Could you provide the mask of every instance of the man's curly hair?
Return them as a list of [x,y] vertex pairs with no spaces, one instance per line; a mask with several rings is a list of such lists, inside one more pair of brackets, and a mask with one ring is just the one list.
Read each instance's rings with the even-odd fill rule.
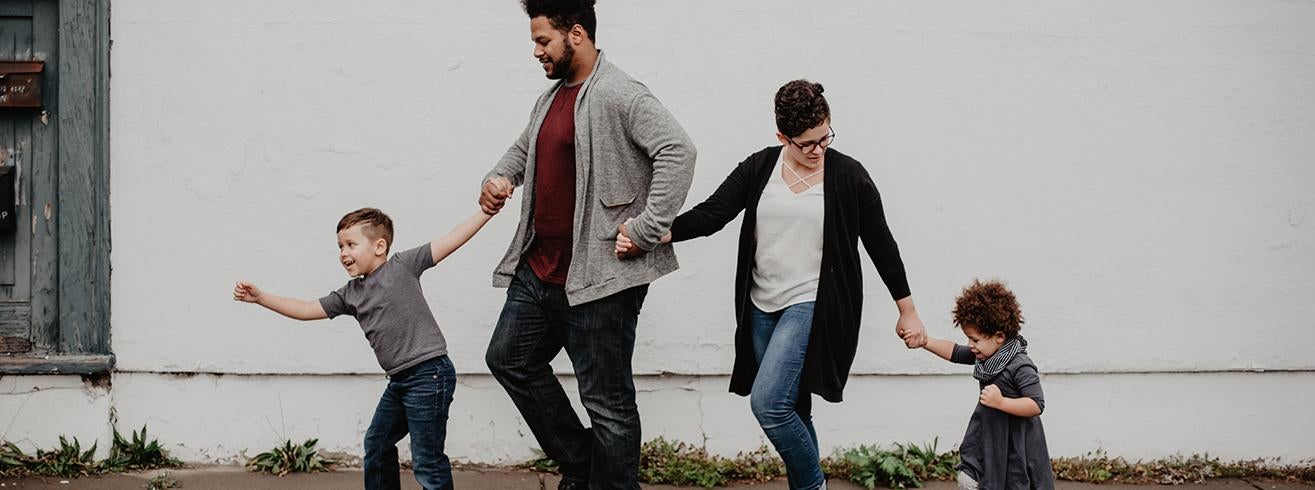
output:
[[787,137],[793,138],[812,128],[819,126],[830,117],[829,106],[823,94],[823,85],[801,79],[788,82],[779,89],[775,96],[775,117],[778,130]]
[[975,280],[972,284],[964,289],[956,299],[953,314],[953,322],[961,328],[965,325],[972,325],[983,334],[989,336],[1002,331],[1008,340],[1017,336],[1024,321],[1016,296],[1002,282],[995,280],[985,281]]
[[521,0],[522,6],[530,19],[542,16],[547,18],[552,26],[563,33],[569,32],[577,23],[583,28],[590,40],[596,42],[596,27],[595,0]]

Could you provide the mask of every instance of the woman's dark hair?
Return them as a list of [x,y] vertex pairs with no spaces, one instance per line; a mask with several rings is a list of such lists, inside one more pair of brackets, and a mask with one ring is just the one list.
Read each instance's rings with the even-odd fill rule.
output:
[[957,326],[972,325],[982,334],[989,336],[1002,331],[1007,339],[1017,336],[1024,321],[1017,298],[1002,282],[994,280],[983,282],[975,279],[973,283],[964,289],[955,301],[953,312],[953,321]]
[[596,42],[595,30],[597,21],[594,8],[595,0],[522,0],[522,6],[530,19],[542,16],[547,18],[553,27],[564,33],[568,32],[577,24],[582,27],[590,39]]
[[775,95],[775,114],[778,131],[788,137],[795,137],[810,129],[818,126],[830,118],[829,106],[823,94],[823,85],[802,79],[789,82],[782,86]]

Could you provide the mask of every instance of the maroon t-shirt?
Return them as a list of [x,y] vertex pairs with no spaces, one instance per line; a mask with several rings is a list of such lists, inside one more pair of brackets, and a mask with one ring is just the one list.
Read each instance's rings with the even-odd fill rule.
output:
[[536,142],[534,201],[534,240],[527,253],[528,263],[540,280],[548,283],[565,285],[572,255],[576,172],[575,146],[574,105],[581,85],[560,88],[545,117]]

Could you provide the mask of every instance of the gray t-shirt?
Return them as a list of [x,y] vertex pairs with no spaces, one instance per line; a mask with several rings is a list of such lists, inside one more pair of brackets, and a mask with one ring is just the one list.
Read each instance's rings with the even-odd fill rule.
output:
[[381,366],[390,376],[422,362],[447,353],[445,340],[422,292],[418,277],[426,270],[434,266],[430,244],[426,243],[418,247],[397,253],[369,275],[352,279],[343,287],[319,299],[320,304],[330,319],[340,315],[350,315],[357,319]]

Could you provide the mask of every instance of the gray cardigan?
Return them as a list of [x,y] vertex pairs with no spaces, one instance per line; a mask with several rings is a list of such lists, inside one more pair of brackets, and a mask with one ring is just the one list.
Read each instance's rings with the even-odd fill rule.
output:
[[[594,69],[582,86],[575,105],[576,181],[572,259],[565,287],[569,304],[575,305],[599,299],[631,287],[647,284],[679,268],[672,245],[657,243],[668,230],[684,202],[693,176],[696,154],[694,144],[666,108],[643,85],[607,61],[600,50]],[[537,99],[527,127],[484,180],[505,176],[516,186],[524,186],[520,220],[514,239],[493,274],[494,287],[509,287],[514,272],[532,239],[536,139],[555,94],[564,83],[559,81]],[[618,226],[628,218],[635,218],[628,228],[634,242],[649,253],[636,259],[617,260],[614,247]]]

